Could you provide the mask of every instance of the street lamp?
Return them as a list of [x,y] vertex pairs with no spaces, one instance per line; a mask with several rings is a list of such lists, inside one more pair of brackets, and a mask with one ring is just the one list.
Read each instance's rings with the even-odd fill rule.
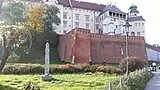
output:
[[128,53],[128,35],[130,28],[132,25],[131,26],[127,20],[126,19],[125,25],[122,25],[125,27],[126,35],[126,54],[127,64],[127,68],[126,73],[128,77],[129,72],[128,67],[129,69],[129,62],[128,58],[129,60]]

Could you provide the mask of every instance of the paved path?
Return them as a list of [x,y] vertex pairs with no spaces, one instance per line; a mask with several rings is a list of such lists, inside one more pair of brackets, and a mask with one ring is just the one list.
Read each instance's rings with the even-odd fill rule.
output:
[[160,71],[156,72],[153,72],[154,76],[153,77],[147,84],[145,90],[160,90]]

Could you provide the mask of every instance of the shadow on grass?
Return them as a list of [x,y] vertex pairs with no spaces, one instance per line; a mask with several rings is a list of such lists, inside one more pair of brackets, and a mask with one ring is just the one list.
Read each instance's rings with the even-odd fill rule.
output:
[[9,86],[5,86],[0,84],[0,90],[19,90],[17,89]]

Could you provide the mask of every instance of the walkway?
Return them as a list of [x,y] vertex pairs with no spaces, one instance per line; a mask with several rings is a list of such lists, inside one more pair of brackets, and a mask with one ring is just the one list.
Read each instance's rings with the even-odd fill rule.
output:
[[160,90],[160,71],[156,72],[153,72],[154,75],[152,79],[148,82],[146,87],[145,90]]

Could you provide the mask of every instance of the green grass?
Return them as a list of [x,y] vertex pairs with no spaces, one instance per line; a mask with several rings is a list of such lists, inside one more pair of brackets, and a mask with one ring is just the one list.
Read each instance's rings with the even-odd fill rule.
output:
[[92,90],[90,89],[95,90],[104,89],[105,86],[108,81],[117,79],[120,77],[114,74],[110,75],[112,74],[97,73],[91,74],[93,73],[85,73],[83,74],[57,74],[53,75],[54,80],[53,80],[50,82],[45,82],[40,79],[40,76],[42,75],[0,75],[0,90],[22,90],[25,84],[30,81],[37,82],[38,84],[41,88],[41,90]]

